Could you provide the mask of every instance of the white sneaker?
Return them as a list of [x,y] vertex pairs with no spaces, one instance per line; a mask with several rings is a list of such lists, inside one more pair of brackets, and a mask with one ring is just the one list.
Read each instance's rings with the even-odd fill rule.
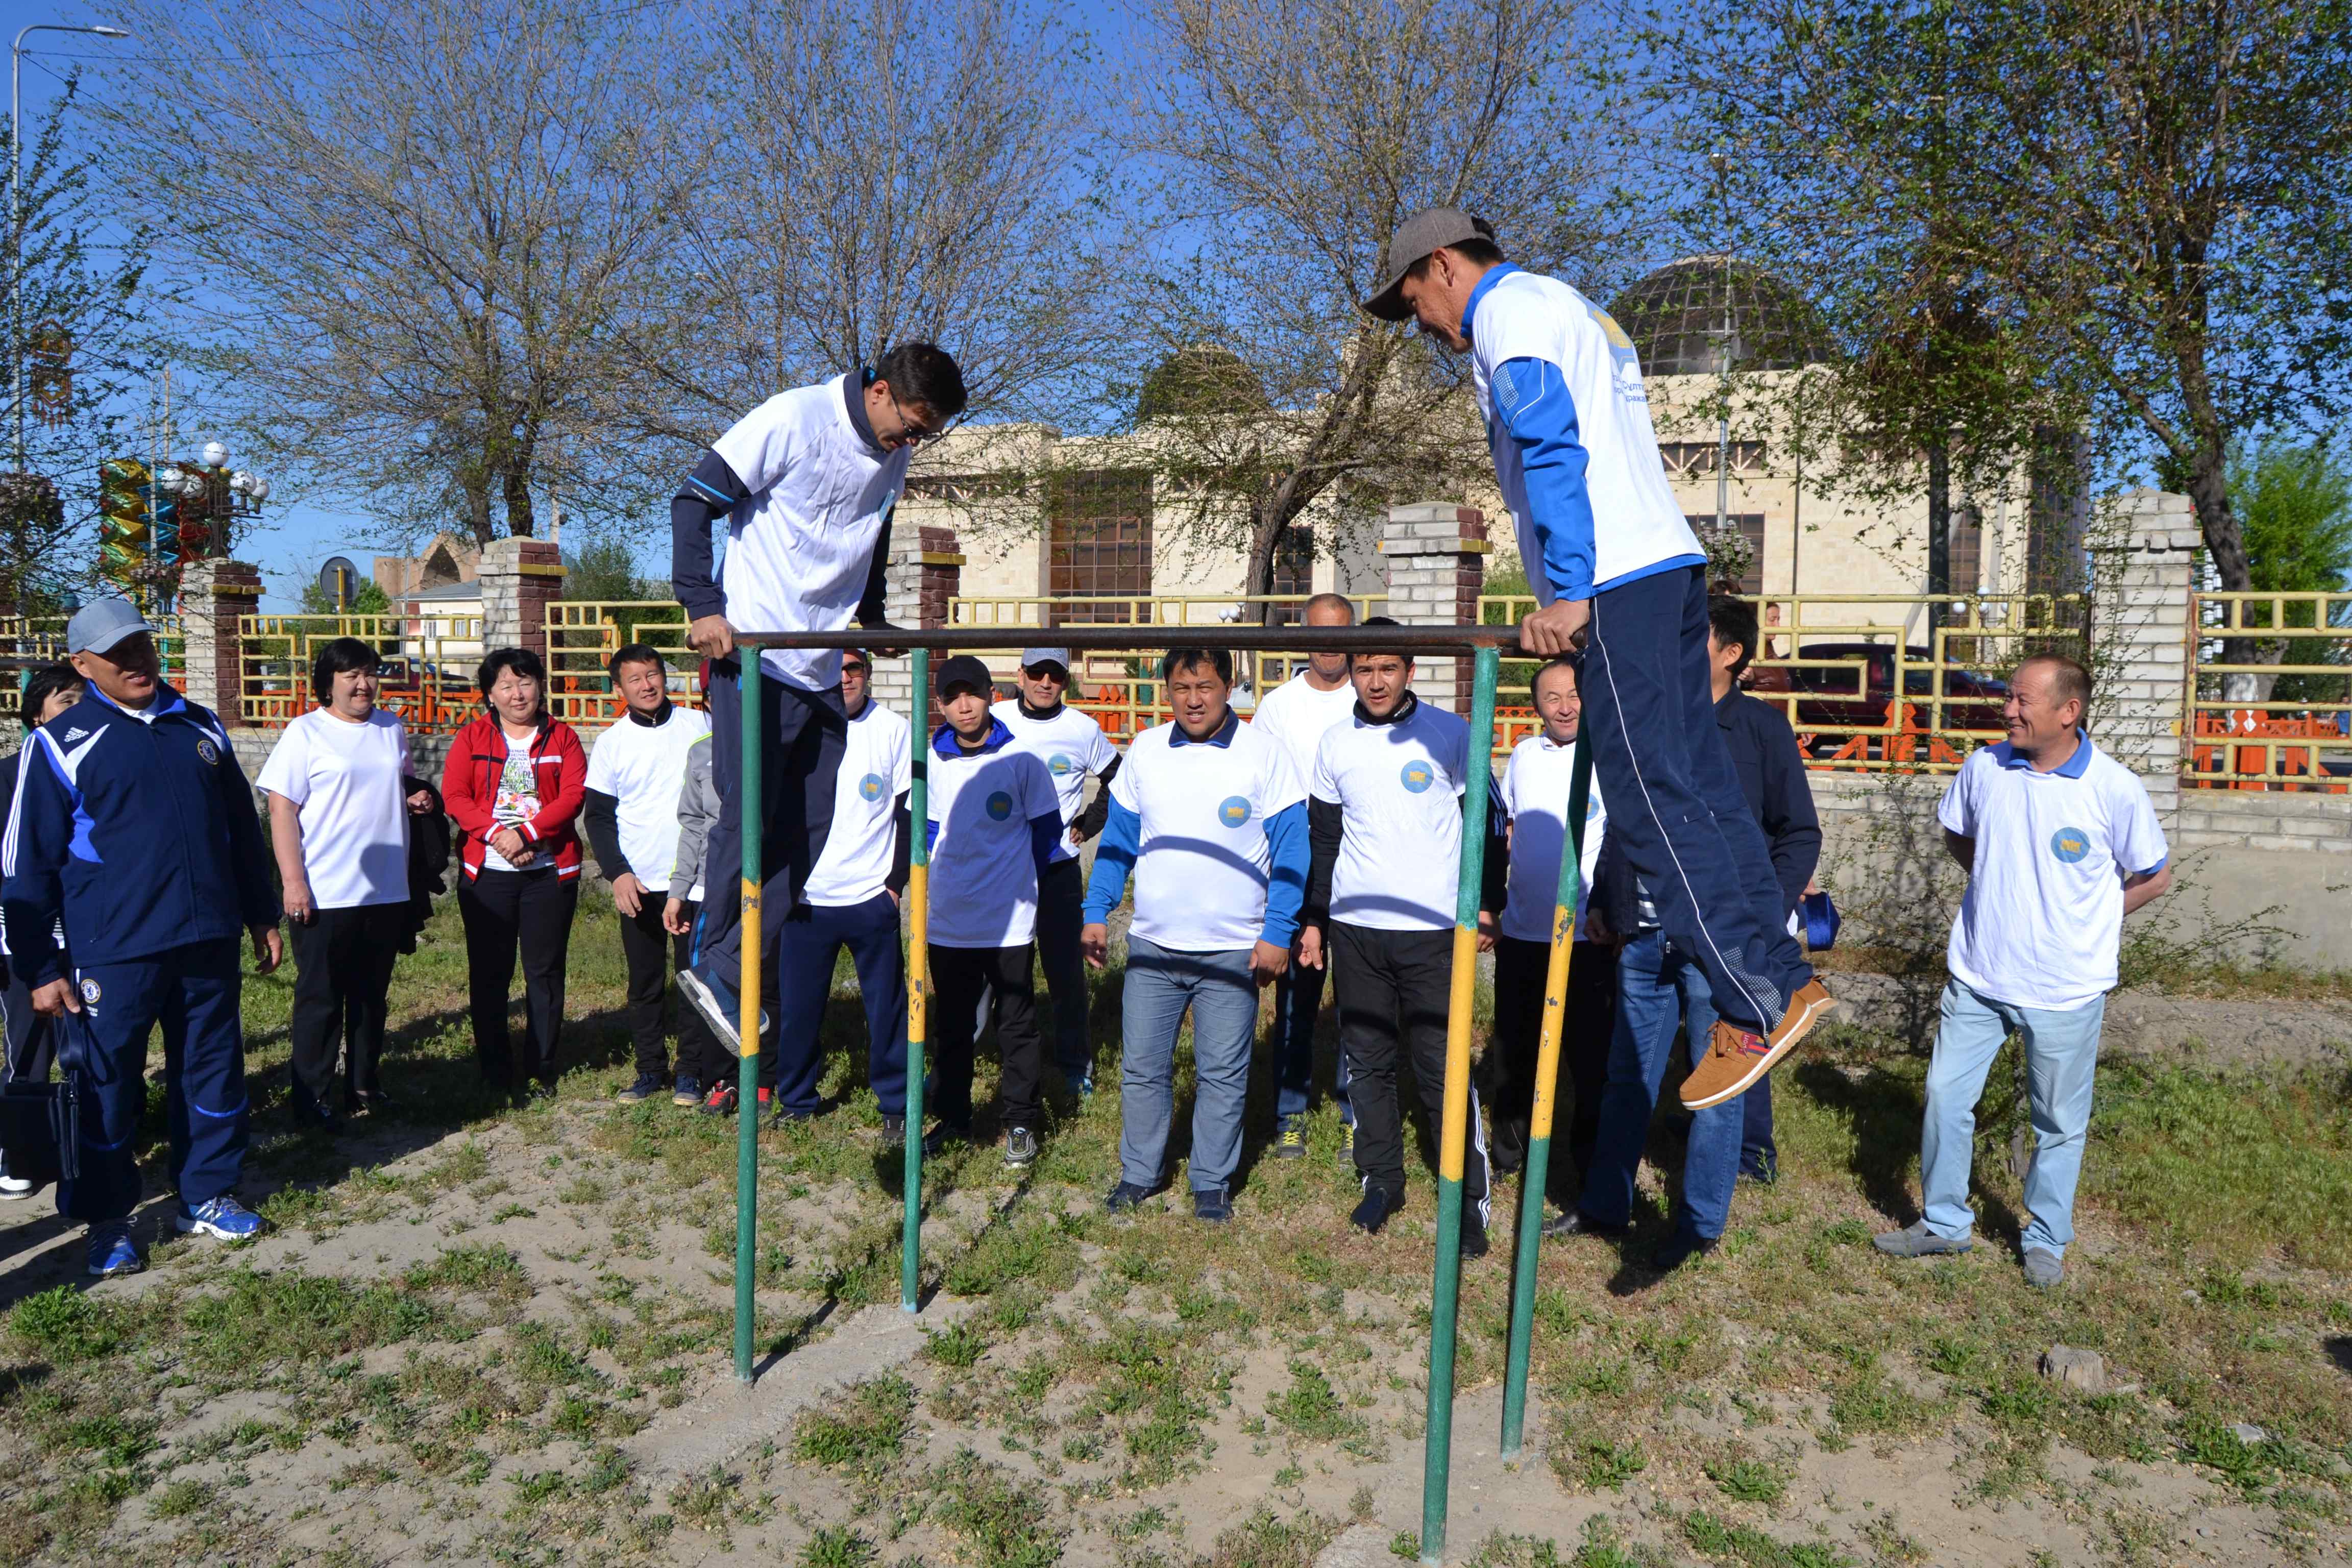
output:
[[36,1191],[35,1183],[5,1173],[0,1173],[0,1201],[18,1201],[28,1197]]

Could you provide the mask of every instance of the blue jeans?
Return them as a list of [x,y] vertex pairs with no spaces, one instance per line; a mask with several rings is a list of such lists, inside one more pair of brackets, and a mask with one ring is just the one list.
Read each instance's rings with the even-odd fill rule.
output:
[[1759,1034],[1779,1022],[1789,997],[1812,977],[1811,968],[1786,926],[1787,910],[1761,831],[1749,810],[1714,713],[1707,654],[1707,594],[1700,567],[1670,570],[1596,595],[1581,678],[1585,722],[1593,737],[1596,780],[1610,806],[1609,835],[1654,898],[1665,936],[1703,968],[1723,1018]]
[[867,1026],[869,1083],[882,1116],[904,1114],[908,1046],[905,973],[898,903],[886,891],[856,906],[824,907],[802,904],[793,908],[770,940],[779,951],[780,996],[778,1025],[764,1043],[761,1077],[784,1111],[815,1113],[821,1105],[817,1086],[821,1065],[820,1031],[830,995],[837,954],[845,946],[852,956]]
[[[1706,975],[1701,965],[1654,930],[1630,940],[1619,959],[1619,993],[1607,1074],[1600,1108],[1601,1123],[1590,1174],[1578,1204],[1584,1215],[1606,1225],[1624,1225],[1630,1218],[1635,1175],[1679,1020],[1694,1042],[1704,1041],[1717,1018]],[[1687,1142],[1681,1188],[1673,1211],[1676,1233],[1704,1240],[1717,1238],[1725,1227],[1738,1173],[1744,1114],[1737,1100],[1695,1112]]]
[[[1328,968],[1307,968],[1294,960],[1276,984],[1273,1055],[1278,1126],[1286,1127],[1305,1117],[1310,1107],[1316,1026]],[[1353,1126],[1354,1117],[1349,1096],[1349,1070],[1344,1046],[1337,1051],[1333,1096],[1343,1125]]]
[[1930,1232],[1951,1240],[1969,1237],[1974,1216],[1968,1201],[1973,1153],[1974,1111],[1995,1057],[2011,1031],[2023,1037],[2035,1150],[2023,1182],[2023,1201],[2032,1216],[2022,1234],[2021,1247],[2062,1253],[2074,1234],[2070,1216],[2092,1110],[2095,1070],[2105,1005],[2104,994],[2075,1009],[2054,1011],[2022,1007],[1988,998],[1953,978],[1942,993],[1939,1028],[1927,1079],[1922,1143],[1923,1215]]
[[1196,1088],[1189,1183],[1195,1193],[1229,1185],[1239,1161],[1249,1064],[1255,1031],[1258,998],[1248,951],[1190,952],[1165,949],[1129,932],[1124,985],[1120,1158],[1122,1181],[1152,1188],[1162,1183],[1173,1112],[1174,1049],[1187,1005],[1192,1012]]

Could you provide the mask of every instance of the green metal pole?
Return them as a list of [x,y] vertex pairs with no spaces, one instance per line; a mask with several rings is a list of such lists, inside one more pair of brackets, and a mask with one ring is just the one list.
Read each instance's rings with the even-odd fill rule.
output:
[[1504,1460],[1517,1459],[1523,1447],[1525,1404],[1550,1139],[1556,1110],[1559,1068],[1575,926],[1580,896],[1583,840],[1589,805],[1591,760],[1589,742],[1580,732],[1575,745],[1548,968],[1529,1139],[1521,1186],[1500,1451]]
[[1450,1446],[1460,1272],[1461,1214],[1470,1105],[1470,1042],[1475,973],[1477,922],[1482,883],[1499,655],[1493,646],[1477,648],[1469,740],[1448,1025],[1425,1441],[1423,1520],[1420,1546],[1422,1563],[1433,1565],[1443,1561],[1450,1472]]
[[908,822],[910,867],[908,891],[909,921],[908,1008],[903,1181],[902,1309],[910,1314],[919,1310],[925,1048],[928,1020],[928,792],[929,650],[919,648],[912,650],[910,706],[911,773]]
[[761,651],[755,648],[738,648],[739,696],[741,711],[741,909],[739,1037],[738,1227],[735,1277],[735,1369],[738,1381],[749,1384],[753,1380],[758,1160],[757,1086],[761,994],[761,910],[764,817],[761,802]]

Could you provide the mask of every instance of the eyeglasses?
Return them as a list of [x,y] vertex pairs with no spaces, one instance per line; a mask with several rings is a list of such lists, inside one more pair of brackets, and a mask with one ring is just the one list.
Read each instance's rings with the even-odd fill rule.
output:
[[939,440],[944,436],[944,431],[922,426],[914,420],[886,382],[883,388],[900,421],[899,439],[909,447],[920,447]]

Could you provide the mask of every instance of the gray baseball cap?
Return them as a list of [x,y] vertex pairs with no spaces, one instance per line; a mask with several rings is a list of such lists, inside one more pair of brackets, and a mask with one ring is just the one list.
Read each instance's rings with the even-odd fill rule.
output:
[[1389,321],[1404,321],[1411,312],[1398,294],[1407,270],[1440,247],[1473,239],[1495,240],[1492,226],[1453,207],[1425,208],[1407,218],[1389,243],[1384,253],[1380,287],[1360,307],[1373,316]]
[[106,652],[129,637],[141,633],[152,634],[155,629],[145,621],[137,607],[124,598],[110,596],[93,601],[74,614],[68,621],[66,638],[68,653]]
[[1066,673],[1075,668],[1072,654],[1068,648],[1044,647],[1024,648],[1021,655],[1021,666],[1024,670],[1043,663],[1059,664]]

